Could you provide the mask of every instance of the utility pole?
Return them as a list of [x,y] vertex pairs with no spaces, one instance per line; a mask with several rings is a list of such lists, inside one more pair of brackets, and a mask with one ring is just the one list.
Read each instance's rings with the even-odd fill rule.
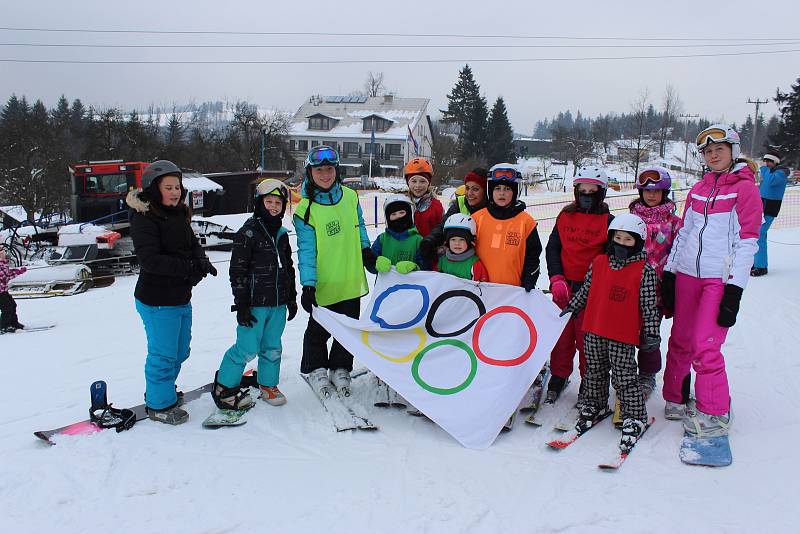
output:
[[685,125],[684,136],[685,146],[684,169],[684,173],[688,172],[688,146],[689,142],[688,137],[688,129],[689,119],[694,118],[699,118],[699,114],[680,114],[679,118],[686,118]]
[[757,100],[748,99],[747,103],[755,104],[755,117],[753,123],[754,124],[753,129],[751,142],[750,153],[751,158],[755,158],[755,152],[754,154],[756,136],[759,117],[759,109],[760,105],[768,103],[768,100]]

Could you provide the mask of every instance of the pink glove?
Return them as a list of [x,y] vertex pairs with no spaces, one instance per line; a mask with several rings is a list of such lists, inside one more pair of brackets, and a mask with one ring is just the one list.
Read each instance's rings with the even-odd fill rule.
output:
[[553,301],[559,308],[564,309],[570,301],[571,294],[569,286],[563,275],[557,275],[550,277],[550,289]]

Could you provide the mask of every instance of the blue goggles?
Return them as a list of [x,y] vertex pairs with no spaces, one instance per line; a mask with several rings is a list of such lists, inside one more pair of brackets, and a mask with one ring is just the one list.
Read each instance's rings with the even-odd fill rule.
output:
[[309,153],[306,160],[306,167],[315,167],[327,164],[335,166],[339,166],[339,156],[336,150],[331,147],[322,145],[323,146],[314,147]]

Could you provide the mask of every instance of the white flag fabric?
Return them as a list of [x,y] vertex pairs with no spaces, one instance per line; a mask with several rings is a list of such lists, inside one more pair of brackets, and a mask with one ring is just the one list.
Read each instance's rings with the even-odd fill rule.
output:
[[418,272],[402,275],[393,270],[378,276],[369,304],[364,308],[358,321],[320,307],[313,308],[313,317],[362,363],[468,449],[484,449],[491,445],[547,360],[569,317],[558,317],[559,310],[539,289],[527,293],[521,288],[504,284],[478,283],[441,273]]

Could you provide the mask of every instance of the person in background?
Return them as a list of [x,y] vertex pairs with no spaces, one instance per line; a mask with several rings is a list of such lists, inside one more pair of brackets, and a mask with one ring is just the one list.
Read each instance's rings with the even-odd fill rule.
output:
[[182,183],[182,170],[167,159],[150,163],[144,170],[141,179],[142,189],[129,191],[126,201],[130,208],[130,232],[140,270],[134,293],[136,308],[143,322],[147,339],[147,356],[145,364],[145,401],[149,419],[176,426],[188,420],[188,413],[181,408],[182,400],[175,384],[183,363],[190,355],[192,316],[191,298],[193,288],[209,274],[216,277],[217,271],[206,256],[191,227],[191,208],[184,202],[187,192]]
[[755,255],[753,267],[750,272],[751,276],[758,277],[768,274],[768,232],[775,219],[779,214],[786,187],[790,169],[782,165],[779,153],[771,148],[762,158],[764,165],[760,167],[761,183],[759,188],[763,206],[764,220],[761,226],[758,242],[758,250]]
[[19,321],[16,311],[17,307],[15,301],[8,291],[8,285],[10,280],[26,272],[26,267],[12,268],[9,265],[5,250],[0,249],[0,332],[5,333],[9,333],[25,328]]

